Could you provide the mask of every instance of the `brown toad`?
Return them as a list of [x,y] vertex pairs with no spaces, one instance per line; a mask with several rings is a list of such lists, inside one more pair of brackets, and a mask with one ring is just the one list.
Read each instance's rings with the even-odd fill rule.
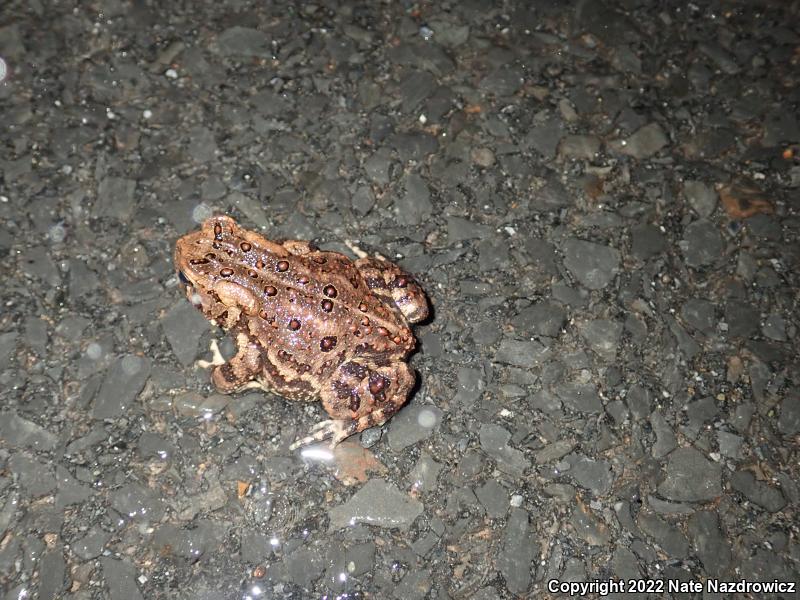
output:
[[217,216],[206,220],[201,229],[181,237],[176,244],[175,263],[189,299],[212,322],[235,334],[239,352],[227,362],[215,359],[212,379],[219,390],[227,394],[247,387],[260,387],[294,400],[320,400],[332,419],[318,424],[309,436],[295,442],[292,448],[331,437],[333,445],[353,434],[385,422],[404,404],[416,378],[414,372],[405,361],[417,342],[408,325],[427,318],[429,308],[425,294],[414,278],[396,265],[380,257],[362,257],[355,261],[335,252],[321,251],[308,242],[295,240],[273,242],[256,233],[240,228],[231,217]]

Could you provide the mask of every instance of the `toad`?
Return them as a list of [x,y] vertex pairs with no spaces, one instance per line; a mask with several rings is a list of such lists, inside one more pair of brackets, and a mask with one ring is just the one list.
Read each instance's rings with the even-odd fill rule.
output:
[[426,295],[412,275],[380,256],[361,255],[355,262],[339,252],[321,251],[312,244],[301,240],[273,241],[242,228],[229,216],[212,216],[199,229],[177,240],[174,260],[189,300],[213,323],[233,334],[239,351],[227,362],[216,351],[211,379],[221,392],[230,393],[255,386],[293,400],[309,401],[320,400],[331,419],[319,423],[308,436],[297,440],[291,448],[330,438],[332,446],[351,435],[386,422],[406,401],[415,381],[415,373],[406,361],[417,342],[408,324],[424,320],[429,315]]

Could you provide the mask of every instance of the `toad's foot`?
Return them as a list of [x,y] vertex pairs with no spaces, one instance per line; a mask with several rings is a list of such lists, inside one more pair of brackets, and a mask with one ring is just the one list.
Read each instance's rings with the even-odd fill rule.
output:
[[340,442],[356,432],[357,428],[357,421],[333,420],[326,420],[316,424],[312,429],[310,435],[299,439],[291,444],[290,450],[294,450],[302,446],[321,441],[330,438],[330,448],[332,449]]
[[371,256],[381,261],[388,261],[385,257],[374,251],[371,255],[364,251],[354,242],[350,240],[345,240],[344,243],[359,259],[363,259]]
[[200,360],[196,362],[197,366],[204,369],[222,365],[226,362],[221,353],[216,339],[212,339],[210,345],[210,351],[212,354],[212,361]]
[[376,410],[357,419],[325,420],[313,426],[309,435],[299,439],[292,443],[289,450],[294,450],[303,446],[331,438],[329,446],[332,450],[337,444],[347,438],[368,428],[382,425],[398,409],[391,407]]

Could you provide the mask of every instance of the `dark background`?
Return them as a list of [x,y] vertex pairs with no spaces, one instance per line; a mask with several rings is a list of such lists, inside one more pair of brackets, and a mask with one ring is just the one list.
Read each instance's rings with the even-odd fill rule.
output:
[[[0,303],[0,585],[5,598],[496,598],[547,597],[546,581],[618,578],[798,580],[798,355],[797,351],[800,21],[799,2],[179,2],[34,2],[6,1],[0,9],[0,54],[7,68],[0,90]],[[417,329],[421,349],[412,359],[421,383],[409,405],[386,425],[343,443],[328,462],[287,450],[290,442],[324,416],[320,406],[291,403],[261,392],[221,397],[194,363],[220,334],[185,300],[171,264],[174,241],[213,213],[227,213],[269,237],[310,239],[342,252],[347,238],[396,260],[419,277],[435,308],[435,318]]]

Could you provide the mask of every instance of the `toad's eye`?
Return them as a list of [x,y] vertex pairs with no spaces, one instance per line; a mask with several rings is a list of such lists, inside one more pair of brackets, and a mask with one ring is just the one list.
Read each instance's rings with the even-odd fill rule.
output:
[[191,285],[190,281],[185,275],[182,271],[178,271],[179,280],[180,280],[182,284],[187,285]]

